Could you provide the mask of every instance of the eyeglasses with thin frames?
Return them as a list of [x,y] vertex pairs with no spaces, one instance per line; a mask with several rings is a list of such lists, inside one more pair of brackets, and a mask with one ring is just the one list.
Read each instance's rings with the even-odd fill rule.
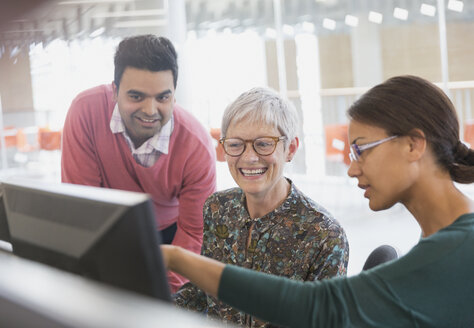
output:
[[223,147],[226,154],[233,157],[237,157],[243,154],[245,151],[248,143],[251,143],[254,150],[258,155],[265,156],[271,155],[274,152],[279,141],[285,140],[288,138],[285,136],[274,137],[270,136],[265,136],[254,139],[246,140],[239,138],[222,138],[218,141]]
[[361,145],[358,145],[354,143],[350,145],[350,152],[349,156],[352,162],[353,161],[359,161],[361,155],[363,151],[367,150],[374,147],[398,137],[398,135],[394,135],[389,137],[369,143]]

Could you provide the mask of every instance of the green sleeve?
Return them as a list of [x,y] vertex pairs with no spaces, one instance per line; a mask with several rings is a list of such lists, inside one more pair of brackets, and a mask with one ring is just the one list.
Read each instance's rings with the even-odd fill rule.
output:
[[[339,312],[339,305],[329,309],[318,309],[318,302],[323,298],[332,298],[332,304],[337,304],[342,295],[333,295],[329,293],[324,283],[318,282],[303,282],[286,279],[281,277],[244,269],[236,266],[226,265],[219,285],[218,296],[222,301],[243,311],[252,314],[262,320],[279,325],[293,327],[310,327],[314,326],[329,327],[336,326],[341,328],[345,325],[346,317]],[[314,317],[316,312],[325,312],[325,318]],[[315,294],[320,294],[317,298]]]
[[226,265],[220,283],[218,293],[220,300],[258,318],[278,325],[292,327],[383,327],[389,323],[395,327],[416,326],[417,316],[399,298],[390,285],[375,271],[361,274],[347,278],[336,278],[310,282],[301,282],[237,267]]
[[429,237],[423,239],[406,255],[395,261],[384,263],[372,269],[347,278],[341,277],[312,282],[302,282],[227,265],[223,272],[218,291],[218,297],[224,302],[261,319],[282,326],[299,327],[473,327],[474,312],[472,310],[473,294],[465,291],[472,291],[474,268],[471,264],[474,235],[474,215],[470,214],[461,217],[452,225]]

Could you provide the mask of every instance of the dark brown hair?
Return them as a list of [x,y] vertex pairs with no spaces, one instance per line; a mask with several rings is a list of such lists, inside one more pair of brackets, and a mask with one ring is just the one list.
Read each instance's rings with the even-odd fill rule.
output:
[[454,106],[450,100],[442,90],[430,82],[419,77],[413,76],[398,76],[390,79],[374,87],[367,92],[348,109],[347,113],[350,119],[382,128],[390,135],[411,135],[416,136],[414,129],[419,129],[423,131],[428,144],[437,160],[438,164],[449,172],[454,181],[462,183],[474,183],[474,151],[461,142],[459,136],[459,124]]
[[114,74],[114,82],[118,89],[123,73],[127,67],[131,67],[148,70],[154,72],[171,70],[173,77],[174,86],[176,89],[178,74],[177,52],[169,39],[149,34],[146,35],[139,35],[126,38],[119,43],[114,58],[115,71]]

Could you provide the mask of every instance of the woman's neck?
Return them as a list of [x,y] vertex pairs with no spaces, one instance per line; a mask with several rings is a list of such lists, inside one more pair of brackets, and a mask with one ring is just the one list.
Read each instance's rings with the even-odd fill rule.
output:
[[467,213],[474,212],[474,202],[457,189],[448,174],[446,175],[436,175],[418,182],[411,194],[406,201],[402,202],[415,218],[418,222],[421,228],[423,237],[429,236],[450,225],[460,216]]
[[290,184],[286,178],[282,177],[274,187],[270,191],[263,194],[257,194],[245,193],[246,199],[246,203],[247,209],[249,214],[252,219],[262,217],[272,211],[279,207],[286,199],[290,191]]

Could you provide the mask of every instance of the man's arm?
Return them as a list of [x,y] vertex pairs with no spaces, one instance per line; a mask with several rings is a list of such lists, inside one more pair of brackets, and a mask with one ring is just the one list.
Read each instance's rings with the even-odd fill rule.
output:
[[[174,296],[174,300],[176,305],[195,311],[207,313],[209,310],[208,296],[205,292],[195,285],[188,282],[181,287]],[[214,194],[208,197],[203,207],[203,220],[204,224],[202,248],[200,254],[213,259],[213,254],[215,245],[213,243],[214,233],[209,230],[209,226],[214,222],[212,215],[213,210],[219,212],[213,205],[216,201]]]
[[[179,195],[179,216],[177,222],[177,230],[174,238],[172,244],[178,246],[182,247],[197,254],[201,252],[203,233],[203,206],[208,196],[215,192],[216,188],[215,152],[209,139],[209,145],[204,145],[199,149],[193,149],[193,153],[189,160],[185,165],[184,170],[185,170],[182,188]],[[170,274],[169,278],[172,291],[175,292],[188,280],[175,274]]]
[[[66,118],[62,135],[61,172],[61,176],[62,182],[102,187],[102,181],[100,171],[97,162],[96,150],[92,139],[94,134],[85,108],[90,105],[83,99],[76,98],[71,105]],[[99,106],[102,104],[96,104]]]

